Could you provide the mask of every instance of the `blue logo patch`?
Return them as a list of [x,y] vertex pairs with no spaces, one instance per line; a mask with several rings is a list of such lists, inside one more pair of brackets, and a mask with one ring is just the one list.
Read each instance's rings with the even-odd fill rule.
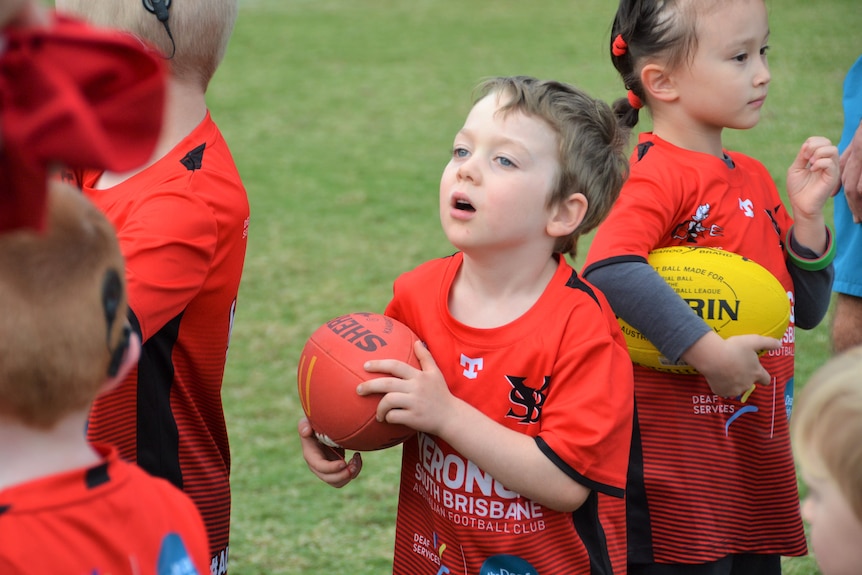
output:
[[175,533],[170,533],[163,539],[157,563],[157,575],[200,575],[193,563],[180,536]]
[[480,575],[538,575],[537,571],[531,564],[519,557],[511,555],[496,555],[485,560],[480,570]]
[[796,378],[791,378],[787,383],[785,387],[785,392],[784,396],[786,413],[788,420],[790,419],[793,406],[794,396],[794,379]]

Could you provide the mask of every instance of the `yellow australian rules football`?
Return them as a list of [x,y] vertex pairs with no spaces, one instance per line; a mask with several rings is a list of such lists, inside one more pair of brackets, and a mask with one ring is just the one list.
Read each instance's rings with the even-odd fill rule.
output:
[[[766,269],[752,260],[735,253],[712,248],[675,246],[653,250],[648,257],[648,262],[689,307],[717,333],[725,338],[746,334],[757,334],[778,339],[783,338],[789,324],[790,314],[790,297],[779,281]],[[641,333],[623,320],[618,318],[633,362],[643,366],[674,373],[696,373],[695,369],[684,363],[672,363]]]

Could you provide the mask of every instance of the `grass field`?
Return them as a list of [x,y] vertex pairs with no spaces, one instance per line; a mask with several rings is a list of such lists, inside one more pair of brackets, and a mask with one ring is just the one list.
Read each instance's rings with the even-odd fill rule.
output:
[[[381,311],[389,299],[393,278],[423,261],[452,252],[440,230],[436,207],[439,177],[454,136],[469,108],[471,89],[483,76],[525,74],[571,82],[608,101],[625,94],[609,61],[607,42],[616,2],[601,0],[523,2],[512,0],[457,2],[449,0],[241,0],[240,18],[225,61],[210,90],[209,104],[232,147],[249,192],[252,210],[250,240],[224,388],[224,399],[232,445],[234,505],[230,564],[232,575],[353,573],[361,575],[390,573],[399,461],[399,449],[366,454],[362,477],[338,492],[316,479],[307,469],[300,453],[295,424],[301,414],[295,387],[296,360],[306,337],[322,322],[345,311]],[[837,140],[841,126],[840,91],[843,74],[862,49],[862,11],[857,0],[770,0],[772,84],[761,124],[753,130],[727,134],[726,145],[763,160],[782,189],[787,167],[806,136],[819,133]],[[799,335],[797,382],[802,382],[829,353],[826,326]],[[817,573],[810,558],[787,561],[786,574],[799,575]]]

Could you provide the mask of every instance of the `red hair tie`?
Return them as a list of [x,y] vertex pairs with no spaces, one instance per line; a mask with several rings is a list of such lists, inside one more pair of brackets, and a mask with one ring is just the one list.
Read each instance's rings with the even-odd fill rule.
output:
[[614,39],[612,45],[612,54],[617,57],[625,55],[627,51],[627,42],[623,39],[621,34],[618,34]]
[[[43,230],[46,223],[47,180],[52,165],[58,163],[70,169],[91,168],[123,172],[139,166],[151,156],[159,137],[165,98],[165,68],[162,59],[130,35],[96,29],[78,20],[56,16],[50,25],[21,28],[7,27],[2,30],[3,48],[0,54],[0,197],[0,232],[24,228]],[[147,108],[148,114],[130,114],[129,109]]]
[[644,105],[642,101],[633,91],[629,90],[627,94],[627,98],[629,103],[633,108],[637,110],[641,109]]

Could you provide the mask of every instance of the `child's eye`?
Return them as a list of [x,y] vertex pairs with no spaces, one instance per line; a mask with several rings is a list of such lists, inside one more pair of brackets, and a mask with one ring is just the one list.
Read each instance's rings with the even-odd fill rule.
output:
[[749,56],[745,53],[740,53],[742,54],[735,55],[733,59],[738,62],[745,62]]
[[516,167],[516,164],[506,157],[501,156],[497,158],[497,159],[500,164],[505,167]]
[[760,55],[763,56],[767,55],[768,52],[770,48],[770,46],[766,45],[767,46],[763,46],[760,50]]
[[452,156],[455,158],[463,158],[468,156],[469,152],[464,148],[458,147],[454,147],[452,151]]

